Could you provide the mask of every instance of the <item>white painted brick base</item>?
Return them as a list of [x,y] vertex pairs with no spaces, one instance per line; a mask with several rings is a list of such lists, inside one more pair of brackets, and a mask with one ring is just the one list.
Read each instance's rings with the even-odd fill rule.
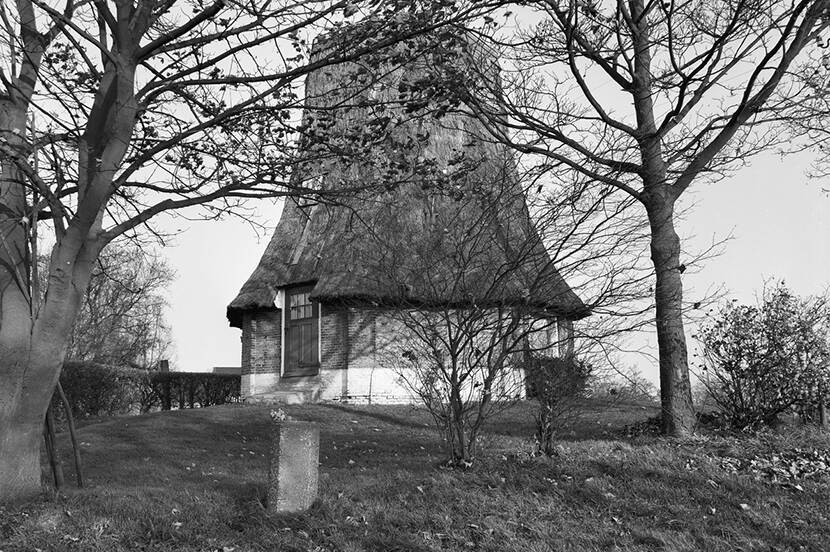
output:
[[[319,375],[306,385],[295,378],[286,378],[280,382],[281,347],[279,311],[258,313],[246,318],[246,324],[243,330],[243,371],[241,389],[243,397],[278,391],[314,391],[314,400],[386,404],[417,403],[419,399],[401,378],[402,360],[401,346],[405,348],[407,329],[400,321],[381,310],[326,306],[321,317],[321,347]],[[492,400],[499,401],[525,397],[524,371],[511,369],[493,383]],[[547,347],[556,350],[556,327],[540,332],[539,336]],[[473,376],[468,385],[473,385],[480,379]]]
[[241,397],[247,397],[253,395],[272,391],[275,389],[279,376],[275,373],[262,373],[260,374],[246,374],[241,376]]

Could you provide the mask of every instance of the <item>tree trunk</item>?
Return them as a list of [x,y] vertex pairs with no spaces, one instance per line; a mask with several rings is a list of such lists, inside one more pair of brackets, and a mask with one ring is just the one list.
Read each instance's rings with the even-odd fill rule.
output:
[[672,199],[654,195],[647,203],[647,207],[651,231],[651,256],[656,272],[655,301],[656,305],[656,329],[658,338],[662,419],[661,430],[665,435],[684,436],[693,432],[695,420],[689,376],[687,349],[682,316],[682,290],[680,254],[680,241],[674,227]]
[[[25,188],[20,185],[21,175],[13,161],[5,156],[0,164],[0,503],[11,502],[33,497],[41,492],[40,445],[46,407],[34,417],[17,408],[29,393],[23,382],[28,367],[32,325],[26,254],[28,246],[27,232],[21,218],[27,213]],[[0,127],[7,145],[21,151],[26,151],[23,138],[26,134],[26,110],[6,96],[0,100]]]
[[638,139],[643,169],[643,190],[641,199],[647,210],[651,232],[651,256],[656,272],[655,298],[656,308],[656,327],[658,340],[663,434],[681,436],[691,433],[694,426],[694,416],[688,370],[687,352],[682,317],[682,289],[680,259],[680,241],[674,227],[673,208],[678,195],[667,182],[667,169],[654,115],[654,103],[655,91],[651,66],[652,29],[644,2],[640,0],[631,0],[629,4],[632,19],[637,27],[633,35],[635,54],[632,92],[639,135]]
[[[0,321],[0,475],[0,504],[31,498],[41,491],[40,476],[39,447],[43,424],[60,372],[70,331],[80,305],[80,294],[85,290],[92,267],[91,263],[65,262],[59,269],[52,269],[47,296],[40,309],[38,317],[33,321],[28,307],[11,309],[11,300],[19,293],[14,286],[7,287],[0,296],[2,307]],[[67,272],[73,273],[73,278],[66,277]]]
[[[41,493],[40,445],[46,415],[54,386],[50,371],[54,371],[56,376],[58,370],[29,360],[40,355],[52,347],[37,347],[37,335],[32,335],[32,346],[22,348],[10,347],[0,341],[0,370],[0,432],[0,504],[27,500]],[[62,361],[61,353],[57,350],[57,362]],[[3,319],[4,326],[15,320]]]
[[42,419],[39,423],[25,424],[6,423],[0,426],[0,493],[0,503],[8,503],[32,499],[38,495],[41,491],[40,444],[42,433]]

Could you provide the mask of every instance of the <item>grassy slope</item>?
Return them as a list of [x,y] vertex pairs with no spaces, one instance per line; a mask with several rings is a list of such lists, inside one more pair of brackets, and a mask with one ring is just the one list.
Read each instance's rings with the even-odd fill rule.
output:
[[[829,480],[804,480],[800,491],[723,470],[718,455],[737,456],[793,444],[792,435],[737,441],[716,437],[680,443],[649,437],[621,438],[620,427],[655,413],[648,407],[592,404],[557,459],[530,459],[526,454],[532,423],[530,405],[520,405],[493,424],[483,441],[487,452],[474,469],[463,472],[438,468],[441,446],[424,413],[408,407],[365,407],[322,405],[288,408],[293,416],[322,423],[321,500],[306,516],[268,517],[264,509],[269,420],[266,407],[220,407],[108,420],[81,430],[89,487],[54,500],[0,512],[0,550],[302,550],[480,550],[501,551],[574,550],[830,550]],[[827,439],[813,435],[814,444],[828,447]]]

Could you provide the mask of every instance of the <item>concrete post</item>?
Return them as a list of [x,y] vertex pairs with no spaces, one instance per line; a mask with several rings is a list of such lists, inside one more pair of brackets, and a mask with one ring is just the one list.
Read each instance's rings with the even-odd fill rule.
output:
[[273,424],[269,466],[268,497],[268,510],[273,513],[295,513],[307,510],[317,498],[318,491],[319,443],[319,425],[313,422],[276,420]]

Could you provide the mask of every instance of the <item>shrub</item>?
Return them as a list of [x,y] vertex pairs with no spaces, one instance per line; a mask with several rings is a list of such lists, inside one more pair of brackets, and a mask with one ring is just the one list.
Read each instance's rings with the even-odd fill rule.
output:
[[531,367],[526,370],[529,392],[539,400],[539,409],[536,420],[537,428],[536,439],[540,452],[553,456],[555,439],[558,432],[576,412],[577,400],[585,396],[591,371],[590,365],[575,358],[537,358],[531,360]]
[[420,399],[433,418],[437,429],[443,433],[447,443],[448,465],[469,467],[476,456],[479,434],[485,422],[521,398],[524,383],[517,357],[527,349],[527,339],[534,327],[528,324],[517,308],[505,309],[474,306],[466,309],[444,307],[433,310],[403,309],[390,312],[401,330],[387,348],[381,362],[397,371],[402,383]]
[[[240,396],[240,376],[208,373],[182,372],[162,372],[116,367],[90,362],[66,362],[61,373],[60,380],[75,417],[104,416],[143,412],[148,412],[156,408],[170,409],[174,403],[180,408],[204,407],[238,401]],[[55,412],[63,417],[59,402],[55,400]]]
[[150,372],[146,385],[152,391],[147,394],[154,401],[153,406],[158,405],[163,409],[170,409],[174,403],[180,408],[193,408],[197,406],[202,407],[224,404],[238,401],[240,397],[240,390],[241,376],[234,375],[188,372]]
[[804,408],[816,405],[818,392],[827,378],[828,342],[828,311],[824,301],[816,298],[801,299],[792,294],[781,282],[776,287],[765,291],[758,305],[745,305],[727,304],[701,331],[698,337],[702,345],[704,361],[702,383],[707,386],[711,398],[729,419],[732,426],[739,429],[756,425],[773,423],[779,415],[796,407]]
[[65,363],[61,372],[60,381],[68,400],[74,416],[79,417],[124,414],[135,410],[138,403],[141,381],[145,372],[133,369],[119,368],[91,362],[77,362],[71,361]]

